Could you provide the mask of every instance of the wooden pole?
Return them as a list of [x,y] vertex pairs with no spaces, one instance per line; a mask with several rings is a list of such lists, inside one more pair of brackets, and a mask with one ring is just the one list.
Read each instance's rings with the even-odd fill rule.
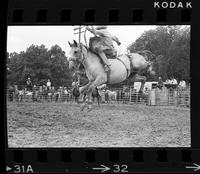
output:
[[132,91],[131,85],[130,87],[130,92],[129,90],[130,96],[129,102],[131,103]]
[[81,41],[81,25],[79,28],[79,45]]

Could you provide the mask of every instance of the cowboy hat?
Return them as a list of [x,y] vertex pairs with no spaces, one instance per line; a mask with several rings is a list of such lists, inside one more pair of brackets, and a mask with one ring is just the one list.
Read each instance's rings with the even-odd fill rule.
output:
[[107,29],[107,26],[98,26],[94,29],[98,30]]

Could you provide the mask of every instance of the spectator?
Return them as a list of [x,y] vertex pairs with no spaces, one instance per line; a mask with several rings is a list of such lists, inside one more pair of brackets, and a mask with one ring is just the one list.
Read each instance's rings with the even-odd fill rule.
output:
[[40,101],[42,101],[43,89],[43,87],[41,86],[39,86],[39,94],[38,92],[39,97],[38,97]]
[[55,91],[54,87],[49,87],[48,95],[51,102],[53,101],[53,96]]
[[66,94],[67,96],[68,92],[67,89],[68,88],[64,87],[64,94]]
[[15,93],[14,87],[13,87],[10,85],[8,89],[8,91],[9,101],[13,101],[14,95],[14,91]]
[[148,87],[145,87],[144,94],[147,95],[149,94],[149,90]]
[[177,85],[178,84],[177,80],[173,77],[171,81],[172,84]]
[[55,91],[55,87],[53,85],[51,89],[54,94]]
[[148,103],[148,96],[150,91],[146,86],[144,92],[144,97],[145,103]]
[[47,88],[44,84],[42,88],[43,88],[42,91],[43,89],[43,94],[42,94],[45,100],[47,100],[48,90],[47,92]]
[[186,81],[185,80],[181,80],[179,83],[179,85],[178,85],[180,89],[186,89]]
[[56,90],[54,94],[55,96],[55,102],[58,102],[59,97],[60,93],[58,90],[59,90],[58,88],[57,92]]
[[63,90],[63,99],[64,103],[66,101],[68,101],[68,92],[67,87],[64,87]]
[[163,81],[161,77],[158,78],[158,83],[157,87],[160,89],[162,89],[163,85]]
[[48,79],[46,86],[47,86],[47,90],[50,90],[51,86],[51,81]]
[[32,83],[30,77],[29,77],[26,82],[26,85],[27,91],[32,91]]
[[78,85],[78,82],[74,81],[72,83],[72,87],[75,87],[73,88],[78,87],[79,83]]
[[171,80],[167,79],[166,78],[165,84],[170,84],[171,82]]
[[63,93],[64,95],[63,91],[63,87],[61,85],[58,90],[58,91],[60,95],[59,98],[60,96],[60,101],[63,102]]
[[37,95],[36,94],[37,88],[35,84],[33,87],[32,100],[33,102],[37,100],[37,96],[36,98]]

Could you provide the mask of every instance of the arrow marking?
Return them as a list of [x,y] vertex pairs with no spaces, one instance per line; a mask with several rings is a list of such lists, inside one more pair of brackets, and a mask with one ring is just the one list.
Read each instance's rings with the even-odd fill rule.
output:
[[196,171],[200,170],[200,165],[199,165],[195,163],[192,164],[195,166],[186,166],[186,168],[190,169],[194,169],[194,171]]
[[97,168],[91,168],[94,170],[101,170],[101,172],[104,172],[110,170],[110,168],[104,165],[99,165],[102,167],[100,168],[101,167]]
[[12,169],[13,168],[11,168],[7,166],[6,167],[6,171],[8,171]]

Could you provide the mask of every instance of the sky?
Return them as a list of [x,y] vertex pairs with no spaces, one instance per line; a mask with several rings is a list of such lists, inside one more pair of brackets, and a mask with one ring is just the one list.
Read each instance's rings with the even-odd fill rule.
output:
[[[31,44],[38,45],[44,44],[49,50],[53,45],[59,45],[66,54],[66,56],[69,52],[70,48],[68,44],[68,41],[72,42],[74,40],[73,39],[78,41],[78,35],[75,35],[73,29],[78,26],[8,26],[7,39],[7,52],[12,53],[10,52],[15,52],[19,53],[21,51],[26,51],[26,50]],[[116,50],[117,48],[118,53],[124,53],[126,50],[127,46],[128,46],[132,43],[139,37],[140,37],[143,32],[151,29],[155,29],[157,27],[154,25],[123,25],[115,26],[117,25],[113,26],[106,26],[108,27],[108,31],[113,35],[117,36],[122,44],[119,47],[116,43],[115,46]],[[89,32],[86,33],[87,39],[87,43],[89,38],[93,35]],[[81,40],[84,44],[83,34]]]

